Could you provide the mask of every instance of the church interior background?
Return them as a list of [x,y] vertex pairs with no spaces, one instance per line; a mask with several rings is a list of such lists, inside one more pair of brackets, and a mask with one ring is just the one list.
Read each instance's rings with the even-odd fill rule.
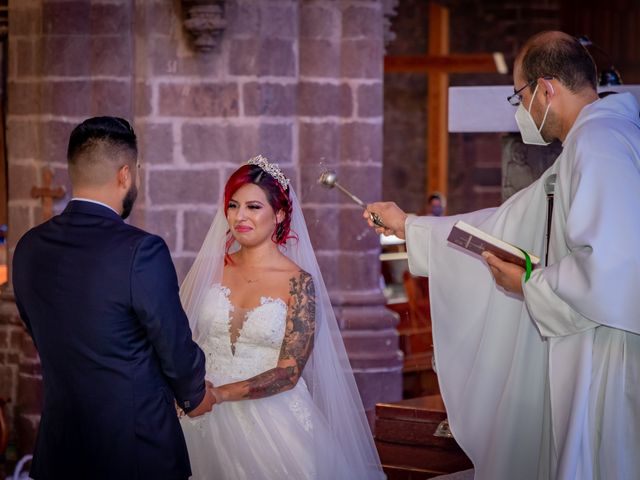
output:
[[[66,172],[65,145],[73,125],[93,115],[118,115],[132,120],[138,136],[142,167],[141,191],[131,223],[161,235],[168,242],[180,279],[186,273],[211,222],[225,178],[239,164],[259,152],[284,167],[300,195],[307,222],[384,464],[391,478],[428,478],[436,474],[470,467],[446,431],[436,438],[432,433],[446,417],[431,362],[427,285],[406,275],[401,246],[387,247],[381,261],[381,240],[362,222],[360,209],[339,193],[321,188],[316,181],[323,168],[335,169],[342,184],[366,201],[394,200],[406,211],[423,214],[431,186],[438,185],[446,197],[447,215],[493,206],[532,181],[559,154],[559,144],[547,149],[523,146],[514,133],[448,133],[442,119],[432,116],[436,78],[451,86],[512,85],[510,70],[517,50],[528,37],[541,30],[560,29],[574,35],[587,35],[597,47],[591,51],[600,69],[614,63],[626,84],[640,84],[640,4],[634,0],[437,0],[197,0],[0,0],[0,278],[3,282],[0,311],[0,479],[10,472],[18,459],[32,451],[42,402],[41,373],[36,350],[23,328],[12,297],[10,270],[12,249],[24,232],[63,209],[72,192]],[[433,25],[434,5],[446,13],[441,24],[449,52],[445,70],[392,68],[392,57],[423,56],[437,48]],[[431,177],[435,153],[429,147],[429,127],[445,138],[446,169],[439,184]],[[510,71],[506,74],[464,64],[464,55],[489,56],[500,51]],[[394,406],[401,400],[417,421],[409,422]]]

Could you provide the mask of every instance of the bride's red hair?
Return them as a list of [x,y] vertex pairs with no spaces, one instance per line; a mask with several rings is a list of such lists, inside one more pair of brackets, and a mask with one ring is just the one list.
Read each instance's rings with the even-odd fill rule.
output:
[[[253,165],[245,164],[236,170],[229,178],[225,186],[224,193],[224,211],[226,216],[228,211],[229,203],[234,193],[243,186],[249,184],[254,184],[260,187],[264,191],[268,201],[274,212],[284,211],[284,219],[275,228],[271,238],[273,242],[279,245],[284,245],[289,238],[298,238],[290,229],[292,210],[292,205],[288,191],[284,189],[276,179],[257,165]],[[226,247],[225,262],[229,260],[228,252],[234,240],[229,231]]]

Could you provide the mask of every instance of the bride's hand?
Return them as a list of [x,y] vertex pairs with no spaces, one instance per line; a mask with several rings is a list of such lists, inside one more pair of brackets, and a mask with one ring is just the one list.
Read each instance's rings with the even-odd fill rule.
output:
[[222,387],[214,387],[210,389],[212,390],[211,391],[216,400],[216,404],[220,404],[224,402],[225,400],[223,392],[221,388]]

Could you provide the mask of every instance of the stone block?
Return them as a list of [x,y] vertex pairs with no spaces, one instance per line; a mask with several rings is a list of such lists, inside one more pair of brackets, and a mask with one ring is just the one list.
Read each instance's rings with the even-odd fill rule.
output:
[[226,13],[228,21],[228,25],[224,36],[254,36],[260,29],[261,15],[261,10],[253,3],[236,0],[227,0]]
[[[281,167],[292,162],[293,148],[293,126],[290,124],[274,124],[262,123],[259,128],[258,135],[259,136],[257,153],[264,155],[272,161],[279,164]],[[292,176],[285,172],[291,179]]]
[[39,414],[42,410],[43,391],[42,390],[42,378],[39,376],[35,376],[20,374],[18,376],[18,403],[21,413],[30,414]]
[[175,8],[176,2],[167,2],[164,0],[153,0],[151,1],[145,1],[145,6],[140,9],[144,17],[145,22],[148,26],[150,32],[165,35],[176,35],[176,31],[180,28],[183,17],[179,7]]
[[304,164],[317,164],[321,162],[329,165],[337,163],[339,157],[341,137],[341,130],[336,122],[327,121],[319,123],[301,122],[299,129],[299,141],[300,161]]
[[174,162],[173,154],[174,150],[174,145],[173,126],[169,123],[145,123],[137,128],[139,155],[141,163],[150,165],[161,164],[170,164]]
[[144,117],[150,115],[152,112],[152,87],[144,82],[136,82],[135,87],[134,105],[136,117]]
[[198,83],[194,84],[170,83],[162,83],[159,89],[159,113],[162,115],[192,117],[224,117],[237,116],[239,108],[238,101],[238,85],[231,83]]
[[66,163],[66,156],[68,145],[68,140],[72,130],[76,127],[76,123],[55,120],[43,122],[41,125],[40,147],[42,152],[42,160],[46,163]]
[[89,115],[103,115],[116,116],[131,119],[133,116],[133,95],[130,80],[118,81],[120,80],[94,80],[91,84],[91,105]]
[[312,161],[308,157],[300,170],[300,186],[296,191],[303,204],[335,205],[341,201],[342,194],[336,189],[328,189],[319,184],[318,180],[325,168],[331,168],[335,169],[336,164],[325,160],[319,160]]
[[294,114],[296,105],[295,85],[288,84],[266,83],[251,82],[243,85],[243,94],[244,114],[248,116],[289,116]]
[[8,234],[8,239],[7,243],[10,245],[16,245],[18,240],[31,228],[35,225],[30,207],[11,205],[10,202],[8,212],[9,223]]
[[[162,36],[156,35],[149,38],[145,53],[151,64],[153,74],[159,76],[192,76],[200,78],[207,78],[209,82],[221,79],[225,70],[226,56],[216,52],[205,55],[197,52],[190,46],[186,45],[186,39],[176,38],[172,36]],[[178,26],[181,32],[183,27]]]
[[[363,211],[358,205],[354,205],[343,206],[339,208],[339,215],[340,249],[343,251],[350,251],[361,252],[379,249],[379,237],[374,230],[369,227],[362,215]],[[363,191],[357,195],[366,203],[373,200],[367,197],[367,191]],[[375,175],[369,170],[372,177]]]
[[350,122],[342,125],[340,157],[342,161],[382,164],[382,125],[358,122]]
[[387,371],[378,371],[380,370],[354,372],[355,379],[362,399],[365,410],[374,410],[376,403],[388,403],[398,401],[402,399],[402,372],[397,370],[391,370]]
[[[42,371],[38,359],[38,351],[31,337],[23,325],[20,328],[20,345],[19,350],[22,357],[22,361],[20,365],[20,371],[32,375],[41,375]],[[34,361],[30,363],[24,359],[30,359]]]
[[367,37],[377,39],[382,38],[383,22],[383,15],[379,4],[371,7],[363,6],[357,6],[353,5],[348,7],[343,11],[342,18],[342,30],[343,38],[358,38]]
[[357,87],[357,115],[360,117],[382,117],[383,113],[383,88],[381,83],[376,83],[374,84],[365,84]]
[[31,188],[38,185],[38,177],[35,163],[25,165],[9,163],[8,174],[11,181],[9,182],[9,197],[14,200],[23,200],[31,199]]
[[[372,367],[380,367],[379,363],[388,363],[389,368],[393,363],[397,363],[398,351],[398,332],[394,329],[382,329],[378,330],[343,330],[342,334],[347,351],[349,354],[350,359],[357,359],[360,367],[364,367],[367,363]],[[353,308],[359,308],[368,313],[375,313],[371,310],[384,310],[385,306],[367,307],[350,307]]]
[[173,170],[153,170],[149,172],[148,189],[148,196],[151,206],[166,205],[201,204],[207,206],[217,205],[219,196],[219,171],[215,169],[184,170],[177,169]]
[[237,39],[231,40],[229,59],[229,71],[230,75],[293,76],[297,73],[293,40],[272,38],[268,39],[250,38],[252,39]]
[[8,115],[24,115],[37,114],[41,113],[42,105],[42,85],[38,82],[31,82],[13,81],[9,80],[8,84],[8,88],[11,93],[8,97]]
[[9,344],[8,340],[9,336],[8,330],[6,326],[2,326],[1,328],[0,326],[0,350],[4,350],[8,348]]
[[265,4],[260,5],[260,34],[261,38],[283,38],[292,39],[297,37],[297,9],[295,4],[281,5]]
[[39,140],[37,124],[30,121],[19,121],[15,119],[10,119],[7,125],[6,139],[8,156],[13,160],[20,159],[31,159],[39,157],[38,148]]
[[383,58],[384,54],[382,42],[382,38],[378,39],[348,39],[342,41],[341,70],[344,77],[349,78],[361,78],[378,79],[382,78],[383,68]]
[[345,290],[367,290],[379,286],[380,276],[380,263],[376,258],[369,254],[356,251],[349,252],[343,251],[341,246],[341,250],[338,256],[338,278],[334,288]]
[[[338,320],[340,327],[343,331],[348,330],[354,331],[361,330],[384,330],[393,334],[389,340],[394,343],[396,350],[398,346],[398,336],[396,328],[398,321],[398,317],[396,313],[386,308],[386,300],[381,290],[379,293],[381,301],[380,304],[362,305],[339,305],[340,302],[333,302],[337,320]],[[378,254],[377,252],[372,257],[373,261]]]
[[48,36],[43,38],[42,74],[56,76],[69,76],[78,77],[90,75],[91,62],[85,60],[90,58],[91,50],[91,45],[90,36],[78,35],[62,35],[58,36]]
[[46,113],[58,116],[88,116],[91,110],[92,92],[92,85],[88,78],[87,80],[78,80],[44,81],[42,85],[42,113]]
[[43,2],[42,9],[42,29],[45,34],[54,35],[87,35],[91,33],[91,2],[80,1],[48,2]]
[[173,256],[174,265],[176,269],[176,273],[178,278],[178,283],[181,284],[192,265],[195,259],[195,254],[190,255]]
[[16,426],[16,431],[18,455],[20,457],[24,455],[33,453],[39,425],[39,415],[19,414],[15,420]]
[[37,46],[36,41],[32,38],[23,39],[19,37],[13,40],[15,40],[13,44],[16,52],[14,60],[15,64],[15,71],[16,77],[39,75],[42,62],[42,52]]
[[22,347],[23,339],[24,329],[20,327],[15,327],[8,332],[9,336],[9,347],[14,350],[18,350]]
[[[348,189],[366,203],[377,201],[380,197],[382,178],[382,166],[379,164],[370,164],[366,165],[360,164],[341,164],[338,170],[338,173],[341,184],[345,185]],[[341,195],[340,200],[343,205],[355,205],[346,196]]]
[[502,172],[500,167],[486,167],[476,166],[472,171],[472,180],[474,184],[483,187],[500,187],[502,180]]
[[134,56],[132,38],[130,35],[96,35],[91,37],[91,54],[90,58],[91,68],[91,74],[94,76],[127,76],[132,74],[133,67],[132,63]]
[[331,206],[314,205],[313,207],[305,207],[303,211],[312,244],[315,251],[331,251],[336,249],[339,244],[339,240],[341,233],[340,228],[327,228],[328,225],[334,226],[339,224],[339,212],[335,207]]
[[340,43],[334,40],[328,39],[301,39],[299,42],[299,55],[300,71],[301,75],[312,77],[331,78],[336,78],[341,77],[340,64]]
[[329,39],[336,38],[340,33],[340,13],[338,9],[329,5],[316,4],[312,3],[302,2],[300,6],[300,38],[316,38]]
[[309,82],[302,82],[298,83],[298,93],[299,97],[298,110],[299,115],[304,116],[351,116],[353,108],[353,104],[351,92],[351,87],[347,84],[342,84],[338,85],[325,83]]
[[182,152],[187,162],[195,164],[202,163],[229,163],[239,165],[258,153],[258,134],[257,127],[252,125],[244,125],[240,126],[234,125],[205,125],[190,123],[185,123],[182,128]]
[[337,258],[336,251],[315,251],[315,253],[321,272],[324,282],[329,293],[336,288],[339,272],[337,266],[338,259]]
[[10,15],[11,19],[9,23],[9,27],[10,37],[21,36],[29,36],[42,33],[42,9],[29,7],[25,8],[16,8],[14,3],[11,8]]
[[23,325],[18,312],[17,307],[14,301],[0,300],[0,325],[19,326],[22,328],[22,324]]
[[131,2],[111,3],[92,3],[90,13],[90,30],[92,35],[122,35],[123,32],[128,32],[133,20],[132,13],[133,4]]
[[194,211],[184,211],[183,230],[183,250],[197,254],[201,247],[207,233],[215,216],[215,211],[213,209],[206,211],[202,210]]
[[0,365],[0,397],[5,399],[10,398],[15,398],[15,393],[13,387],[15,381],[14,379],[15,375],[14,374],[15,368],[6,364],[4,361]]
[[176,250],[177,242],[176,210],[165,210],[151,211],[147,210],[143,213],[145,220],[144,224],[146,230],[163,238],[171,252]]

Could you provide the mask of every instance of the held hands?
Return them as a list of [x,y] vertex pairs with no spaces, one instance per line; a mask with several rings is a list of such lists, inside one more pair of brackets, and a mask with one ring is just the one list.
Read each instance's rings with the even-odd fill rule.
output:
[[510,262],[506,262],[489,252],[485,251],[482,254],[490,268],[496,282],[500,286],[508,292],[515,293],[521,296],[523,295],[521,278],[525,270],[519,266]]
[[[374,228],[377,234],[391,235],[395,235],[401,239],[405,239],[405,221],[408,215],[393,202],[377,202],[367,205],[366,209],[363,213],[363,218],[365,218],[369,226]],[[378,227],[371,221],[370,212],[376,213],[387,228]]]
[[187,414],[191,418],[195,418],[205,414],[211,411],[213,407],[217,402],[216,398],[213,392],[214,388],[213,384],[209,381],[205,381],[206,386],[205,391],[205,395],[204,397],[198,406]]

